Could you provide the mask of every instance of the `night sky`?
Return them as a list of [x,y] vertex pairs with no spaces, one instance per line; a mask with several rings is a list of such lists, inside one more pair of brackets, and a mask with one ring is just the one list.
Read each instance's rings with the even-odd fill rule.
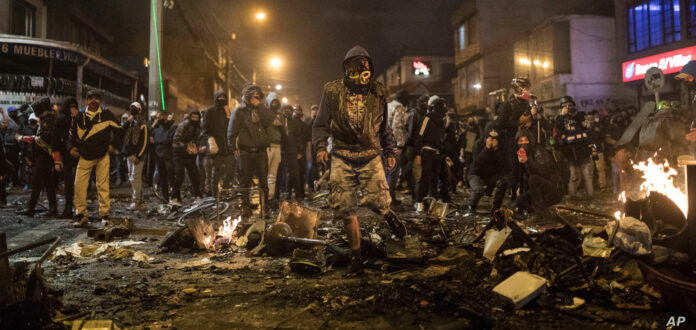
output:
[[[236,40],[232,42],[235,63],[250,80],[253,66],[258,67],[259,81],[269,84],[281,83],[285,86],[284,93],[294,102],[294,96],[300,97],[299,103],[306,107],[319,101],[323,83],[341,77],[341,62],[347,50],[356,44],[364,47],[373,57],[377,75],[403,55],[453,55],[453,37],[449,20],[452,13],[461,0],[418,1],[414,0],[363,0],[355,1],[301,0],[265,1],[254,2],[231,0],[178,0],[200,7],[200,12],[192,13],[192,17],[207,17],[196,23],[224,36],[235,32]],[[150,1],[116,0],[87,3],[107,13],[101,21],[114,34],[116,42],[108,56],[147,56],[149,8],[145,7]],[[163,43],[190,35],[173,11],[165,11]],[[271,55],[280,55],[284,60],[284,67],[278,73],[268,70],[268,60]],[[264,23],[256,22],[253,17],[258,10],[265,10],[269,16]],[[200,53],[200,46],[192,41],[190,47],[180,48],[178,52]],[[166,66],[165,59],[163,70],[176,72],[176,68]],[[193,57],[202,62],[208,61],[204,55]],[[180,54],[166,53],[162,56],[179,56]],[[191,56],[185,56],[187,63]]]

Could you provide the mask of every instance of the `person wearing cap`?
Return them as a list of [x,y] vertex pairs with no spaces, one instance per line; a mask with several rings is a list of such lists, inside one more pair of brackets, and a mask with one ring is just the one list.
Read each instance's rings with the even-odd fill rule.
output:
[[57,202],[55,190],[55,180],[53,180],[53,172],[54,168],[58,172],[62,171],[62,160],[60,155],[61,145],[61,141],[56,133],[56,117],[55,113],[52,109],[49,97],[43,97],[32,104],[33,114],[37,119],[37,123],[41,123],[35,135],[16,135],[15,139],[19,142],[33,145],[33,161],[31,181],[31,193],[29,201],[26,208],[17,211],[17,215],[22,215],[33,217],[35,213],[35,208],[42,190],[45,190],[49,203],[49,211],[43,215],[51,217],[58,215],[57,208]]
[[592,156],[598,154],[592,148],[592,142],[589,138],[583,125],[584,117],[582,113],[578,111],[576,104],[572,97],[568,96],[563,96],[560,101],[560,107],[561,111],[556,120],[555,129],[559,137],[560,144],[559,145],[561,151],[567,161],[570,172],[570,177],[567,191],[570,198],[580,199],[580,196],[576,193],[582,179],[586,193],[585,198],[590,201],[593,196],[593,167]]
[[132,189],[132,202],[130,206],[131,210],[143,207],[142,176],[144,160],[149,144],[149,133],[148,126],[142,118],[142,105],[138,102],[134,102],[128,107],[133,120],[128,121],[123,125],[124,133],[124,141],[123,146],[127,163],[129,181]]
[[70,154],[79,159],[77,166],[75,182],[75,194],[74,199],[76,211],[76,219],[75,226],[85,226],[89,221],[87,210],[87,190],[91,173],[95,169],[99,206],[99,215],[103,221],[108,221],[110,209],[109,174],[110,165],[109,150],[118,149],[121,142],[123,131],[115,115],[109,110],[101,106],[101,93],[96,90],[90,90],[87,94],[87,106],[84,111],[77,114],[70,132],[69,146]]

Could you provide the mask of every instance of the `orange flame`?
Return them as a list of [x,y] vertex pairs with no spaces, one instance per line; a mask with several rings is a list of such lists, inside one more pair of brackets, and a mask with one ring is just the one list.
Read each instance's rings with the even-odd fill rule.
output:
[[666,160],[663,165],[655,163],[651,157],[645,162],[640,162],[632,167],[642,172],[642,177],[644,180],[640,187],[641,191],[644,191],[648,195],[653,191],[663,194],[674,202],[684,214],[686,217],[688,206],[688,200],[686,194],[679,188],[674,185],[673,178],[678,174],[676,170],[670,167],[668,162]]

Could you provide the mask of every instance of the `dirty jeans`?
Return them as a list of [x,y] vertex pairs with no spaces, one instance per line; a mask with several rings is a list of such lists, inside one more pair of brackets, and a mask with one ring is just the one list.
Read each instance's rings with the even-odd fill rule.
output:
[[187,172],[191,184],[192,194],[194,198],[200,197],[200,193],[199,190],[200,186],[198,169],[195,162],[196,158],[196,155],[189,155],[182,151],[176,150],[173,153],[175,180],[172,192],[172,198],[175,198],[181,201],[181,187],[183,184],[185,177],[185,171]]
[[273,144],[267,148],[268,164],[268,184],[269,194],[268,199],[274,199],[276,188],[276,182],[278,174],[278,171],[282,156],[281,155],[281,146]]
[[471,174],[468,179],[471,189],[471,195],[469,201],[469,205],[475,209],[484,193],[484,188],[487,186],[495,186],[495,190],[494,201],[492,210],[496,210],[501,206],[507,187],[508,182],[506,177],[500,175],[496,175],[488,177],[484,177],[472,174]]
[[[368,161],[360,162],[351,162],[334,155],[331,159],[331,166],[329,182],[331,202],[334,209],[337,210],[338,216],[344,219],[356,215],[356,210],[358,206],[365,205],[377,214],[382,215],[388,211],[391,203],[391,198],[381,157],[377,156]],[[362,191],[362,199],[358,201],[358,191]]]
[[129,156],[127,159],[128,175],[129,181],[131,185],[132,191],[132,202],[136,203],[140,203],[143,201],[142,182],[142,177],[144,161],[136,159],[138,158],[134,156]]
[[74,200],[77,215],[87,216],[87,204],[86,199],[90,176],[94,168],[96,175],[96,184],[98,193],[99,209],[100,216],[108,216],[110,209],[109,184],[109,178],[110,158],[107,152],[102,158],[91,160],[87,160],[81,157],[78,162],[75,179],[75,195]]
[[[258,183],[263,195],[263,203],[264,207],[268,207],[268,201],[269,189],[267,184],[268,168],[268,154],[264,151],[255,151],[251,152],[247,151],[240,151],[241,173],[240,188],[250,188],[252,185],[252,180],[255,175],[258,179]],[[249,194],[249,190],[245,189],[242,192],[242,201],[245,206],[250,206]]]
[[576,196],[578,186],[580,185],[581,179],[584,183],[587,196],[587,198],[591,198],[593,194],[593,178],[592,171],[593,165],[591,161],[588,160],[583,163],[578,165],[569,165],[570,173],[570,178],[568,184],[568,194],[572,197]]
[[602,189],[606,188],[606,165],[604,153],[598,153],[598,159],[593,161],[597,172],[598,178],[599,188]]

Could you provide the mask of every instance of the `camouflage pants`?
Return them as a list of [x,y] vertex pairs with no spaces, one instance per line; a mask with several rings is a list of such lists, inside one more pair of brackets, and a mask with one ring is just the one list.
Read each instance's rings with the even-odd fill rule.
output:
[[[388,211],[391,201],[388,184],[386,180],[384,168],[380,157],[375,157],[371,160],[362,164],[352,164],[336,156],[331,157],[331,164],[329,184],[331,195],[331,202],[333,207],[338,213],[337,215],[344,218],[356,215],[356,208],[359,206],[365,206],[371,209],[372,211],[381,215]],[[358,203],[358,193],[362,192],[362,197]]]

